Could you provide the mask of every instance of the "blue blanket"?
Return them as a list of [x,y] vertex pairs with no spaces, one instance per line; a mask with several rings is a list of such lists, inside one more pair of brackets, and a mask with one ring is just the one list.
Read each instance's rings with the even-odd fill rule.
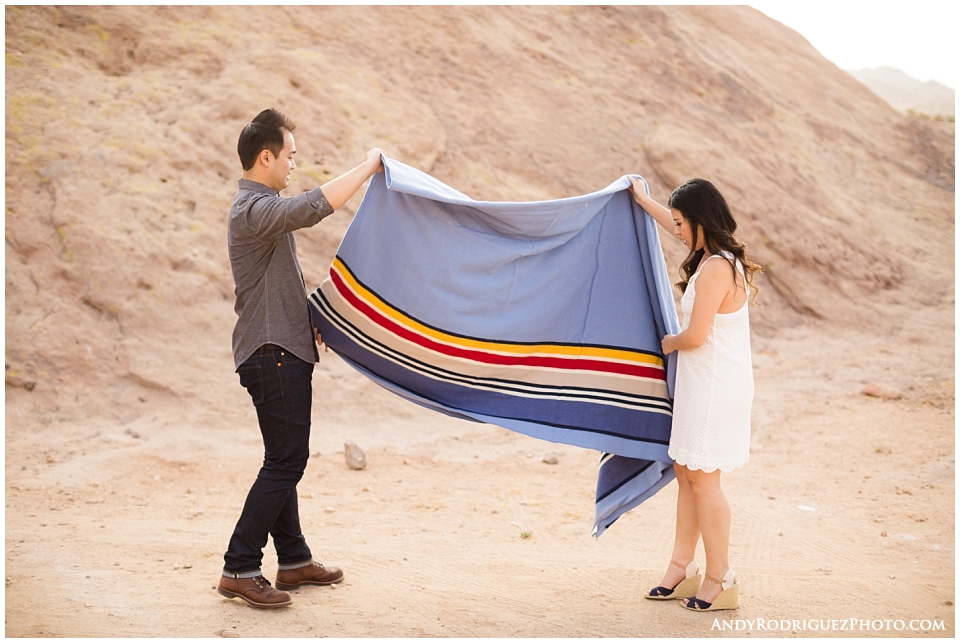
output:
[[545,202],[478,202],[412,167],[384,158],[385,172],[374,176],[358,211],[339,248],[328,278],[309,298],[312,316],[327,345],[355,368],[389,390],[417,404],[456,417],[499,425],[540,439],[603,451],[598,478],[594,535],[598,536],[619,517],[654,493],[673,478],[672,462],[667,454],[671,428],[675,352],[665,360],[659,347],[663,334],[680,332],[655,223],[631,198],[625,176],[597,193]]

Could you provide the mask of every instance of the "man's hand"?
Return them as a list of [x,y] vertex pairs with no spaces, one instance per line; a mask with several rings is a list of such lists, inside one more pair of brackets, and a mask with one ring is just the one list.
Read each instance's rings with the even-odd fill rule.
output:
[[324,346],[324,352],[329,352],[329,347],[324,344],[320,333],[316,327],[313,328],[315,334],[317,346]]
[[384,170],[381,158],[383,151],[379,148],[373,148],[366,153],[366,162],[371,166],[371,174],[382,172]]
[[383,171],[383,165],[381,159],[382,150],[378,148],[373,148],[367,152],[364,161],[349,171],[329,181],[321,186],[324,195],[335,211],[342,206],[352,197],[365,181],[375,174]]

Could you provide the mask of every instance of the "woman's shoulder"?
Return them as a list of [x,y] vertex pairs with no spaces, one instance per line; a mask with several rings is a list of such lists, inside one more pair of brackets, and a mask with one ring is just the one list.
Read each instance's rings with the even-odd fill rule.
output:
[[730,269],[731,264],[735,261],[732,254],[724,252],[721,254],[715,254],[708,258],[700,267],[698,281],[706,280],[712,282],[733,282],[733,276]]

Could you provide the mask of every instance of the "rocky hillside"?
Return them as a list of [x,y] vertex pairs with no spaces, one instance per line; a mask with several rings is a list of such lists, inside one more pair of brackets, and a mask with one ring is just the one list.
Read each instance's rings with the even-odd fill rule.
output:
[[[232,280],[226,254],[225,217],[240,171],[235,149],[238,132],[261,109],[275,105],[296,119],[300,165],[287,194],[309,189],[361,161],[363,151],[375,145],[476,198],[518,200],[558,198],[597,190],[626,172],[641,172],[662,200],[677,183],[696,175],[712,179],[730,200],[749,251],[767,268],[754,328],[768,336],[787,326],[816,322],[827,332],[853,326],[891,333],[909,312],[942,299],[953,287],[954,126],[902,115],[820,55],[800,35],[746,7],[93,7],[6,7],[6,378],[8,394],[33,396],[45,413],[137,416],[148,400],[194,399],[207,405],[220,386],[232,386],[230,335],[234,321]],[[340,213],[297,236],[308,289],[320,283],[359,197]],[[675,270],[684,252],[667,242],[667,259]]]
[[889,67],[882,67],[873,69],[863,69],[849,72],[856,78],[899,111],[906,113],[910,111],[935,117],[953,117],[955,113],[955,92],[950,88],[935,81],[922,82],[897,69]]

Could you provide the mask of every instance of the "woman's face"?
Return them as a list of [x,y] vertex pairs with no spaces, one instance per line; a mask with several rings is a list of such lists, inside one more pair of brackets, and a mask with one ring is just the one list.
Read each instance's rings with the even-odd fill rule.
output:
[[701,226],[697,225],[697,243],[695,248],[693,245],[693,229],[688,220],[684,217],[680,211],[674,208],[671,212],[675,223],[674,232],[687,247],[692,250],[698,250],[704,247],[704,237]]

